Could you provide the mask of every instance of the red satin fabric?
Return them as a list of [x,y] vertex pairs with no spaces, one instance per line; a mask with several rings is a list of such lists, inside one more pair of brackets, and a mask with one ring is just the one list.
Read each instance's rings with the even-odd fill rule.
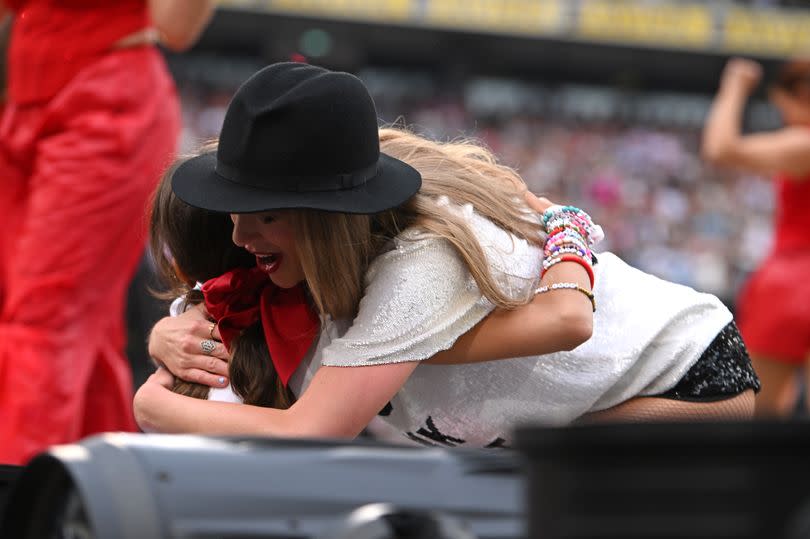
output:
[[778,174],[775,179],[775,192],[777,199],[773,247],[760,266],[749,278],[738,294],[736,317],[739,328],[748,349],[752,356],[799,366],[810,358],[810,280],[806,277],[810,272],[810,210],[810,174],[800,178],[792,178],[785,174]]
[[125,331],[124,314],[127,287],[143,251],[146,234],[145,210],[161,173],[172,158],[179,129],[179,108],[173,84],[159,51],[147,47],[117,51],[80,71],[54,99],[40,106],[21,107],[9,102],[0,123],[0,215],[4,226],[0,227],[0,463],[21,464],[51,444],[71,442],[100,431],[137,431],[132,411],[132,383],[129,363],[124,356]]
[[278,374],[285,386],[311,346],[319,326],[319,319],[306,297],[302,286],[286,289],[275,286],[266,273],[258,268],[237,268],[205,283],[202,288],[208,313],[216,320],[224,344],[230,350],[232,341],[246,328],[260,319],[271,359]]
[[107,53],[115,42],[150,25],[146,0],[5,0],[15,11],[14,29],[11,35],[8,56],[8,89],[9,99],[17,104],[41,103],[51,98],[67,85],[77,72],[97,61]]

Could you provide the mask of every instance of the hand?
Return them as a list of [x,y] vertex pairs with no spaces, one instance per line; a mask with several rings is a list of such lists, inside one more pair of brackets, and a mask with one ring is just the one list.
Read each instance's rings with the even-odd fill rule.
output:
[[[221,336],[216,328],[212,329],[213,323],[208,320],[203,305],[198,305],[175,317],[166,317],[157,322],[150,334],[148,348],[150,356],[163,365],[174,375],[184,380],[214,387],[224,387],[228,385],[228,364],[230,357],[225,347],[221,342]],[[212,339],[216,345],[209,355],[203,351],[201,342]]]
[[541,215],[551,206],[556,205],[545,197],[539,197],[527,190],[524,194],[524,200],[531,209]]
[[762,76],[762,68],[760,64],[754,61],[742,58],[733,58],[727,62],[721,77],[721,87],[728,87],[739,88],[750,94],[761,80]]

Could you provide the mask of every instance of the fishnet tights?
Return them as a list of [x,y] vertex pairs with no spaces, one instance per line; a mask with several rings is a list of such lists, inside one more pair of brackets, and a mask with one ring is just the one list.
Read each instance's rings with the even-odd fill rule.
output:
[[614,422],[691,421],[732,420],[748,420],[753,418],[755,396],[753,390],[749,389],[738,395],[728,399],[712,402],[692,402],[652,397],[638,397],[625,402],[612,408],[587,414],[579,419],[576,423]]

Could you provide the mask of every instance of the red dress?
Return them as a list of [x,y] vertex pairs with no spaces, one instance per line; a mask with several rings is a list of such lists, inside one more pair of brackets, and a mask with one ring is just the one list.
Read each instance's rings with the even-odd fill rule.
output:
[[775,240],[772,251],[744,286],[739,298],[737,317],[740,331],[749,350],[753,356],[795,364],[801,363],[810,358],[810,173],[806,177],[793,179],[784,174],[774,178],[777,194],[777,213],[775,223]]
[[0,123],[0,213],[4,220],[0,232],[0,463],[22,463],[51,444],[70,442],[95,432],[133,429],[131,373],[123,353],[125,342],[124,310],[126,290],[143,251],[146,234],[146,207],[160,175],[173,156],[179,129],[179,107],[174,86],[159,52],[152,45],[118,49],[112,45],[123,37],[150,25],[145,0],[14,0],[15,18],[9,52],[9,98]]

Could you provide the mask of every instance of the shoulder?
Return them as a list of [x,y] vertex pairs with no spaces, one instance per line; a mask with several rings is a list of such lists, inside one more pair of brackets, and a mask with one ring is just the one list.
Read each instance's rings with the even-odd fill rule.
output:
[[366,282],[367,286],[379,281],[393,279],[397,282],[404,280],[433,280],[447,276],[458,277],[467,271],[463,261],[448,240],[422,231],[416,228],[411,228],[404,231],[393,240],[390,250],[378,256],[370,265],[366,275]]
[[491,311],[492,305],[484,299],[464,262],[447,240],[429,236],[409,230],[398,237],[393,248],[375,260],[367,275],[365,291],[359,305],[358,313],[347,332],[323,351],[322,365],[345,366],[392,363],[425,359],[451,346],[456,339]]
[[417,230],[407,230],[395,240],[393,249],[375,259],[366,275],[366,286],[354,326],[365,323],[370,327],[377,326],[384,320],[400,324],[408,320],[426,322],[463,297],[473,302],[481,298],[480,292],[467,266],[448,240],[426,234]]

